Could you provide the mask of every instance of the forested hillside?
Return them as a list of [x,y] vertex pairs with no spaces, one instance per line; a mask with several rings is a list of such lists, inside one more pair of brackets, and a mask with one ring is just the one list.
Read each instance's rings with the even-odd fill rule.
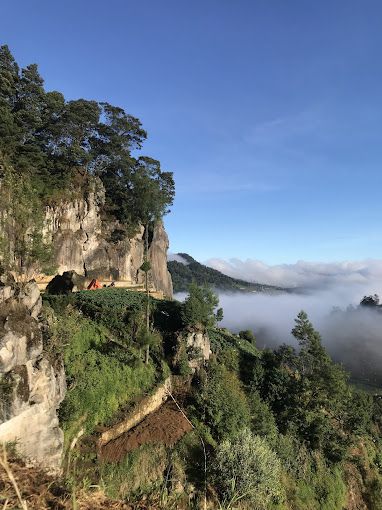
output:
[[180,262],[176,260],[168,261],[168,269],[172,277],[174,292],[184,292],[188,290],[190,284],[193,282],[199,285],[207,285],[219,291],[232,292],[257,292],[272,293],[285,292],[288,290],[279,287],[257,283],[248,282],[243,280],[232,278],[224,274],[217,270],[204,265],[198,262],[192,257],[185,253],[178,253],[177,255],[185,262]]

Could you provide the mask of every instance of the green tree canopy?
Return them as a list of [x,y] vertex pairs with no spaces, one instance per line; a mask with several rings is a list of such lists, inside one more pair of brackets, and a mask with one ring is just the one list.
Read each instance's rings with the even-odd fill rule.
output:
[[106,214],[113,220],[119,220],[124,235],[132,234],[139,224],[152,224],[168,212],[174,198],[174,182],[172,173],[163,170],[158,160],[145,156],[136,157],[132,152],[141,149],[147,135],[138,118],[127,113],[124,109],[106,102],[84,99],[66,100],[59,91],[46,91],[37,64],[32,64],[20,69],[8,47],[0,46],[0,151],[18,175],[25,175],[44,204],[57,195],[61,196],[79,192],[76,180],[78,173],[97,176],[101,179],[106,191]]
[[212,292],[210,288],[203,286],[199,286],[194,283],[192,283],[189,288],[189,293],[182,305],[181,316],[185,326],[197,326],[206,328],[214,326],[218,320],[221,320],[223,313],[221,308],[216,311],[214,310],[218,307],[219,301],[218,296]]

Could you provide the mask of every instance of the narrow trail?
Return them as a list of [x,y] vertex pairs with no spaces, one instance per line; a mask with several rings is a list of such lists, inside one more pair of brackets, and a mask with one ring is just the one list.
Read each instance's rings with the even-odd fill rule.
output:
[[163,444],[167,446],[172,446],[184,436],[188,432],[192,430],[192,426],[178,409],[174,402],[167,402],[161,406],[158,410],[148,416],[134,428],[115,439],[110,441],[100,449],[100,458],[107,462],[119,462],[127,453],[144,444]]

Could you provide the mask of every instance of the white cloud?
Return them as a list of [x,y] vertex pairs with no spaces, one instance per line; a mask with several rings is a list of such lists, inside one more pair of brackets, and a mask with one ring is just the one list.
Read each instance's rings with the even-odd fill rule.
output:
[[[357,307],[364,294],[369,294],[365,288],[349,284],[328,290],[320,290],[307,294],[281,294],[277,295],[255,294],[219,294],[220,304],[225,312],[222,325],[236,332],[243,329],[249,329],[255,332],[258,347],[275,347],[283,342],[297,347],[297,343],[291,334],[295,318],[300,310],[305,310],[316,329],[321,333],[323,342],[332,356],[343,364],[357,378],[382,385],[382,313],[362,307]],[[341,309],[342,313],[332,313],[334,307]],[[345,313],[349,305],[356,307]]]
[[[261,293],[248,294],[230,293],[219,293],[220,304],[225,312],[222,325],[234,331],[249,329],[254,330],[259,347],[273,347],[285,342],[297,346],[296,342],[290,333],[298,312],[303,309],[307,312],[315,328],[321,332],[324,344],[335,359],[344,363],[347,369],[355,376],[369,382],[382,384],[382,313],[374,313],[370,310],[357,308],[346,313],[332,314],[333,307],[338,307],[345,311],[349,305],[357,306],[364,295],[382,294],[382,260],[349,261],[345,262],[319,263],[300,261],[294,264],[269,265],[257,260],[233,260],[211,259],[206,264],[234,277],[286,287],[304,287],[311,291],[303,293],[283,293],[272,295]],[[184,299],[185,294],[175,296],[179,299]]]
[[174,261],[179,262],[185,265],[189,265],[188,264],[187,260],[182,257],[178,254],[172,253],[168,253],[167,255],[167,259],[170,263],[170,261]]
[[243,138],[246,143],[258,145],[273,145],[282,146],[302,137],[311,136],[317,137],[323,134],[323,125],[327,126],[330,121],[327,115],[324,119],[322,108],[319,104],[316,106],[281,117],[277,117],[254,125]]
[[315,289],[322,289],[340,285],[358,285],[363,288],[377,289],[382,287],[382,260],[347,261],[330,263],[299,261],[294,264],[269,265],[255,259],[240,260],[235,258],[228,260],[216,258],[208,260],[205,264],[230,276],[250,281],[291,288],[300,287]]

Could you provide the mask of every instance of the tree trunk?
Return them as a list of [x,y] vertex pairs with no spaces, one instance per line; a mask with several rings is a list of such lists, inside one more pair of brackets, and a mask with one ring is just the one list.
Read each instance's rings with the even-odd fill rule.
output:
[[[150,310],[150,302],[148,279],[148,270],[146,270],[145,273],[145,279],[146,301],[146,331],[148,335],[150,328],[149,318]],[[148,223],[147,221],[145,228],[145,250],[144,261],[147,262],[148,260]],[[146,352],[146,357],[145,361],[147,365],[149,359],[149,345],[147,345]]]

